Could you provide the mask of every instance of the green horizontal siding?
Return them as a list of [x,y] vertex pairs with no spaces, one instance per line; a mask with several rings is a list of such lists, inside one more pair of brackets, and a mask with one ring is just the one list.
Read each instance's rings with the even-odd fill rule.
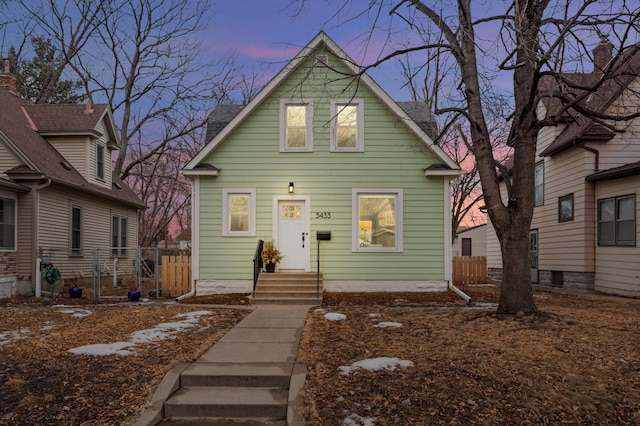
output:
[[[321,243],[322,270],[327,280],[423,280],[444,278],[444,207],[442,178],[426,178],[423,170],[431,164],[441,162],[368,90],[361,85],[355,97],[364,99],[365,119],[365,152],[357,153],[330,152],[330,137],[328,123],[330,119],[329,100],[335,98],[348,98],[354,93],[343,93],[344,82],[325,68],[302,67],[296,71],[210,154],[206,161],[220,169],[219,177],[202,177],[200,188],[200,279],[250,279],[252,260],[258,239],[272,240],[272,223],[273,195],[286,195],[288,181],[295,181],[295,195],[309,195],[311,200],[312,271],[316,264],[315,231],[332,230],[332,240]],[[403,253],[352,253],[352,188],[403,188]],[[280,98],[288,98],[294,92],[297,98],[314,99],[314,131],[313,152],[279,153]],[[257,208],[256,237],[222,237],[222,188],[256,188]],[[315,219],[315,212],[331,212],[331,219]],[[336,59],[331,59],[332,66],[336,66]]]

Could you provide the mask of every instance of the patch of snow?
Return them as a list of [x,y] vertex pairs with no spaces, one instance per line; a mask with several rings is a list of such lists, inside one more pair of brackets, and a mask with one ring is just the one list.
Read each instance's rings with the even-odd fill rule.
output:
[[93,312],[89,310],[85,309],[77,308],[70,308],[66,306],[62,305],[58,305],[55,307],[60,313],[71,314],[73,318],[74,317],[77,318],[81,318],[89,316],[93,314]]
[[31,332],[28,328],[20,328],[22,329],[3,332],[0,332],[0,346],[1,346],[14,342],[12,341],[20,340],[26,338],[25,335]]
[[131,342],[117,342],[109,344],[99,344],[87,345],[75,348],[70,349],[69,352],[76,354],[83,354],[101,356],[116,355],[130,355],[134,353],[126,349],[136,345]]
[[52,322],[48,321],[42,326],[41,330],[46,331],[50,330],[54,328],[55,328],[55,326]]
[[347,375],[359,369],[362,369],[370,371],[389,370],[393,371],[398,367],[405,368],[414,366],[413,361],[401,360],[397,358],[383,357],[367,359],[352,364],[349,366],[344,366],[338,367],[341,371],[340,375]]
[[345,314],[337,313],[333,313],[329,312],[331,313],[326,313],[324,316],[324,318],[330,321],[339,321],[347,319]]
[[195,311],[176,315],[177,318],[187,318],[181,321],[162,323],[150,329],[140,330],[133,333],[131,341],[135,343],[148,343],[159,340],[164,340],[182,331],[184,331],[197,325],[199,321],[199,317],[205,315],[209,315],[212,313],[208,311]]
[[134,347],[138,344],[147,344],[156,341],[166,339],[176,334],[197,326],[201,316],[212,315],[211,311],[195,311],[176,315],[175,318],[185,318],[179,321],[163,323],[149,329],[139,330],[131,334],[131,340],[127,342],[118,342],[110,344],[97,344],[84,346],[70,349],[69,352],[76,354],[103,355],[131,355],[135,351],[126,349]]
[[394,327],[397,328],[402,327],[402,325],[401,323],[393,322],[381,322],[377,324],[373,327],[382,328]]
[[380,314],[378,313],[370,313],[367,315],[371,318],[376,318],[380,316]]
[[374,426],[375,424],[376,417],[369,417],[365,418],[356,414],[352,414],[343,420],[343,425],[348,426]]

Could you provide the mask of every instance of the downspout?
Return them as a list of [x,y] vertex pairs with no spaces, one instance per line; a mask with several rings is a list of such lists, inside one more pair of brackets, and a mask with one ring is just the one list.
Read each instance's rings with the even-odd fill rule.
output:
[[445,226],[445,243],[444,247],[445,253],[445,278],[448,285],[448,289],[454,292],[468,303],[472,303],[472,298],[453,285],[452,280],[452,245],[451,222],[451,181],[453,177],[449,179],[444,179],[445,195],[445,216],[444,220]]
[[42,185],[36,185],[32,187],[33,195],[32,218],[32,254],[31,259],[36,259],[35,268],[35,273],[32,273],[32,277],[35,277],[35,297],[40,298],[42,294],[42,283],[40,269],[41,259],[39,259],[38,247],[39,239],[39,202],[39,191],[51,185],[51,180],[49,177]]
[[471,304],[472,302],[472,298],[466,294],[461,290],[454,285],[453,285],[451,281],[449,281],[448,288],[452,291],[454,292],[468,303]]
[[195,175],[193,178],[191,199],[192,205],[191,213],[192,213],[191,239],[192,243],[191,258],[191,290],[187,293],[176,298],[177,303],[188,298],[194,297],[196,293],[196,288],[195,283],[198,278],[199,280],[199,262],[198,258],[199,252],[199,195],[200,177]]
[[593,171],[598,172],[599,170],[599,151],[596,149],[588,146],[581,142],[580,146],[587,151],[591,152],[591,153],[595,154],[595,170]]

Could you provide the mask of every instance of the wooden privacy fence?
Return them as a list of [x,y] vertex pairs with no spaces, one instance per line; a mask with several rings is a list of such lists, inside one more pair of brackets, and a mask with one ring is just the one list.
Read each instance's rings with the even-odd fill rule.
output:
[[453,261],[452,276],[454,285],[478,284],[487,282],[487,260],[485,256],[460,256],[458,257],[453,257]]
[[190,292],[191,274],[191,256],[162,256],[161,263],[161,289],[163,297],[177,297]]

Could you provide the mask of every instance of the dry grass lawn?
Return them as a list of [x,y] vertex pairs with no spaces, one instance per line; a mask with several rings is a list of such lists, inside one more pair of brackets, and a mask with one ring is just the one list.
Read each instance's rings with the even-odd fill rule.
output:
[[[465,307],[452,300],[413,302],[409,296],[363,297],[359,304],[350,303],[345,299],[327,300],[323,310],[309,315],[298,359],[309,366],[306,385],[306,420],[313,425],[365,425],[506,424],[640,425],[640,300],[596,299],[550,292],[536,292],[536,300],[542,314],[536,316],[502,317],[495,314],[495,308]],[[345,375],[340,374],[340,367],[381,357],[413,362],[412,367],[375,371],[360,369]],[[495,301],[498,293],[477,288],[468,290],[476,300]],[[347,318],[339,321],[327,320],[324,313],[342,313]],[[381,323],[393,326],[376,327]]]
[[[309,425],[364,425],[505,424],[640,425],[640,300],[593,298],[549,292],[535,292],[540,316],[502,317],[495,315],[496,289],[481,287],[467,289],[477,303],[470,307],[452,293],[388,294],[326,294],[323,311],[310,311],[297,359],[308,366],[305,413]],[[80,304],[72,309],[26,299],[0,302],[0,425],[128,425],[139,415],[164,374],[175,365],[194,360],[250,311],[238,307],[158,306],[130,303],[92,305],[91,301],[63,298],[54,302]],[[133,332],[176,320],[177,315],[208,309],[212,314],[200,317],[198,327],[154,343],[136,345],[133,355],[74,355],[68,350],[82,345],[130,341]],[[411,362],[414,366],[378,371],[358,370],[341,376],[339,368],[361,361],[384,357]],[[247,305],[246,294],[191,299],[190,302]],[[326,320],[325,313],[343,313],[347,318],[337,321]]]

